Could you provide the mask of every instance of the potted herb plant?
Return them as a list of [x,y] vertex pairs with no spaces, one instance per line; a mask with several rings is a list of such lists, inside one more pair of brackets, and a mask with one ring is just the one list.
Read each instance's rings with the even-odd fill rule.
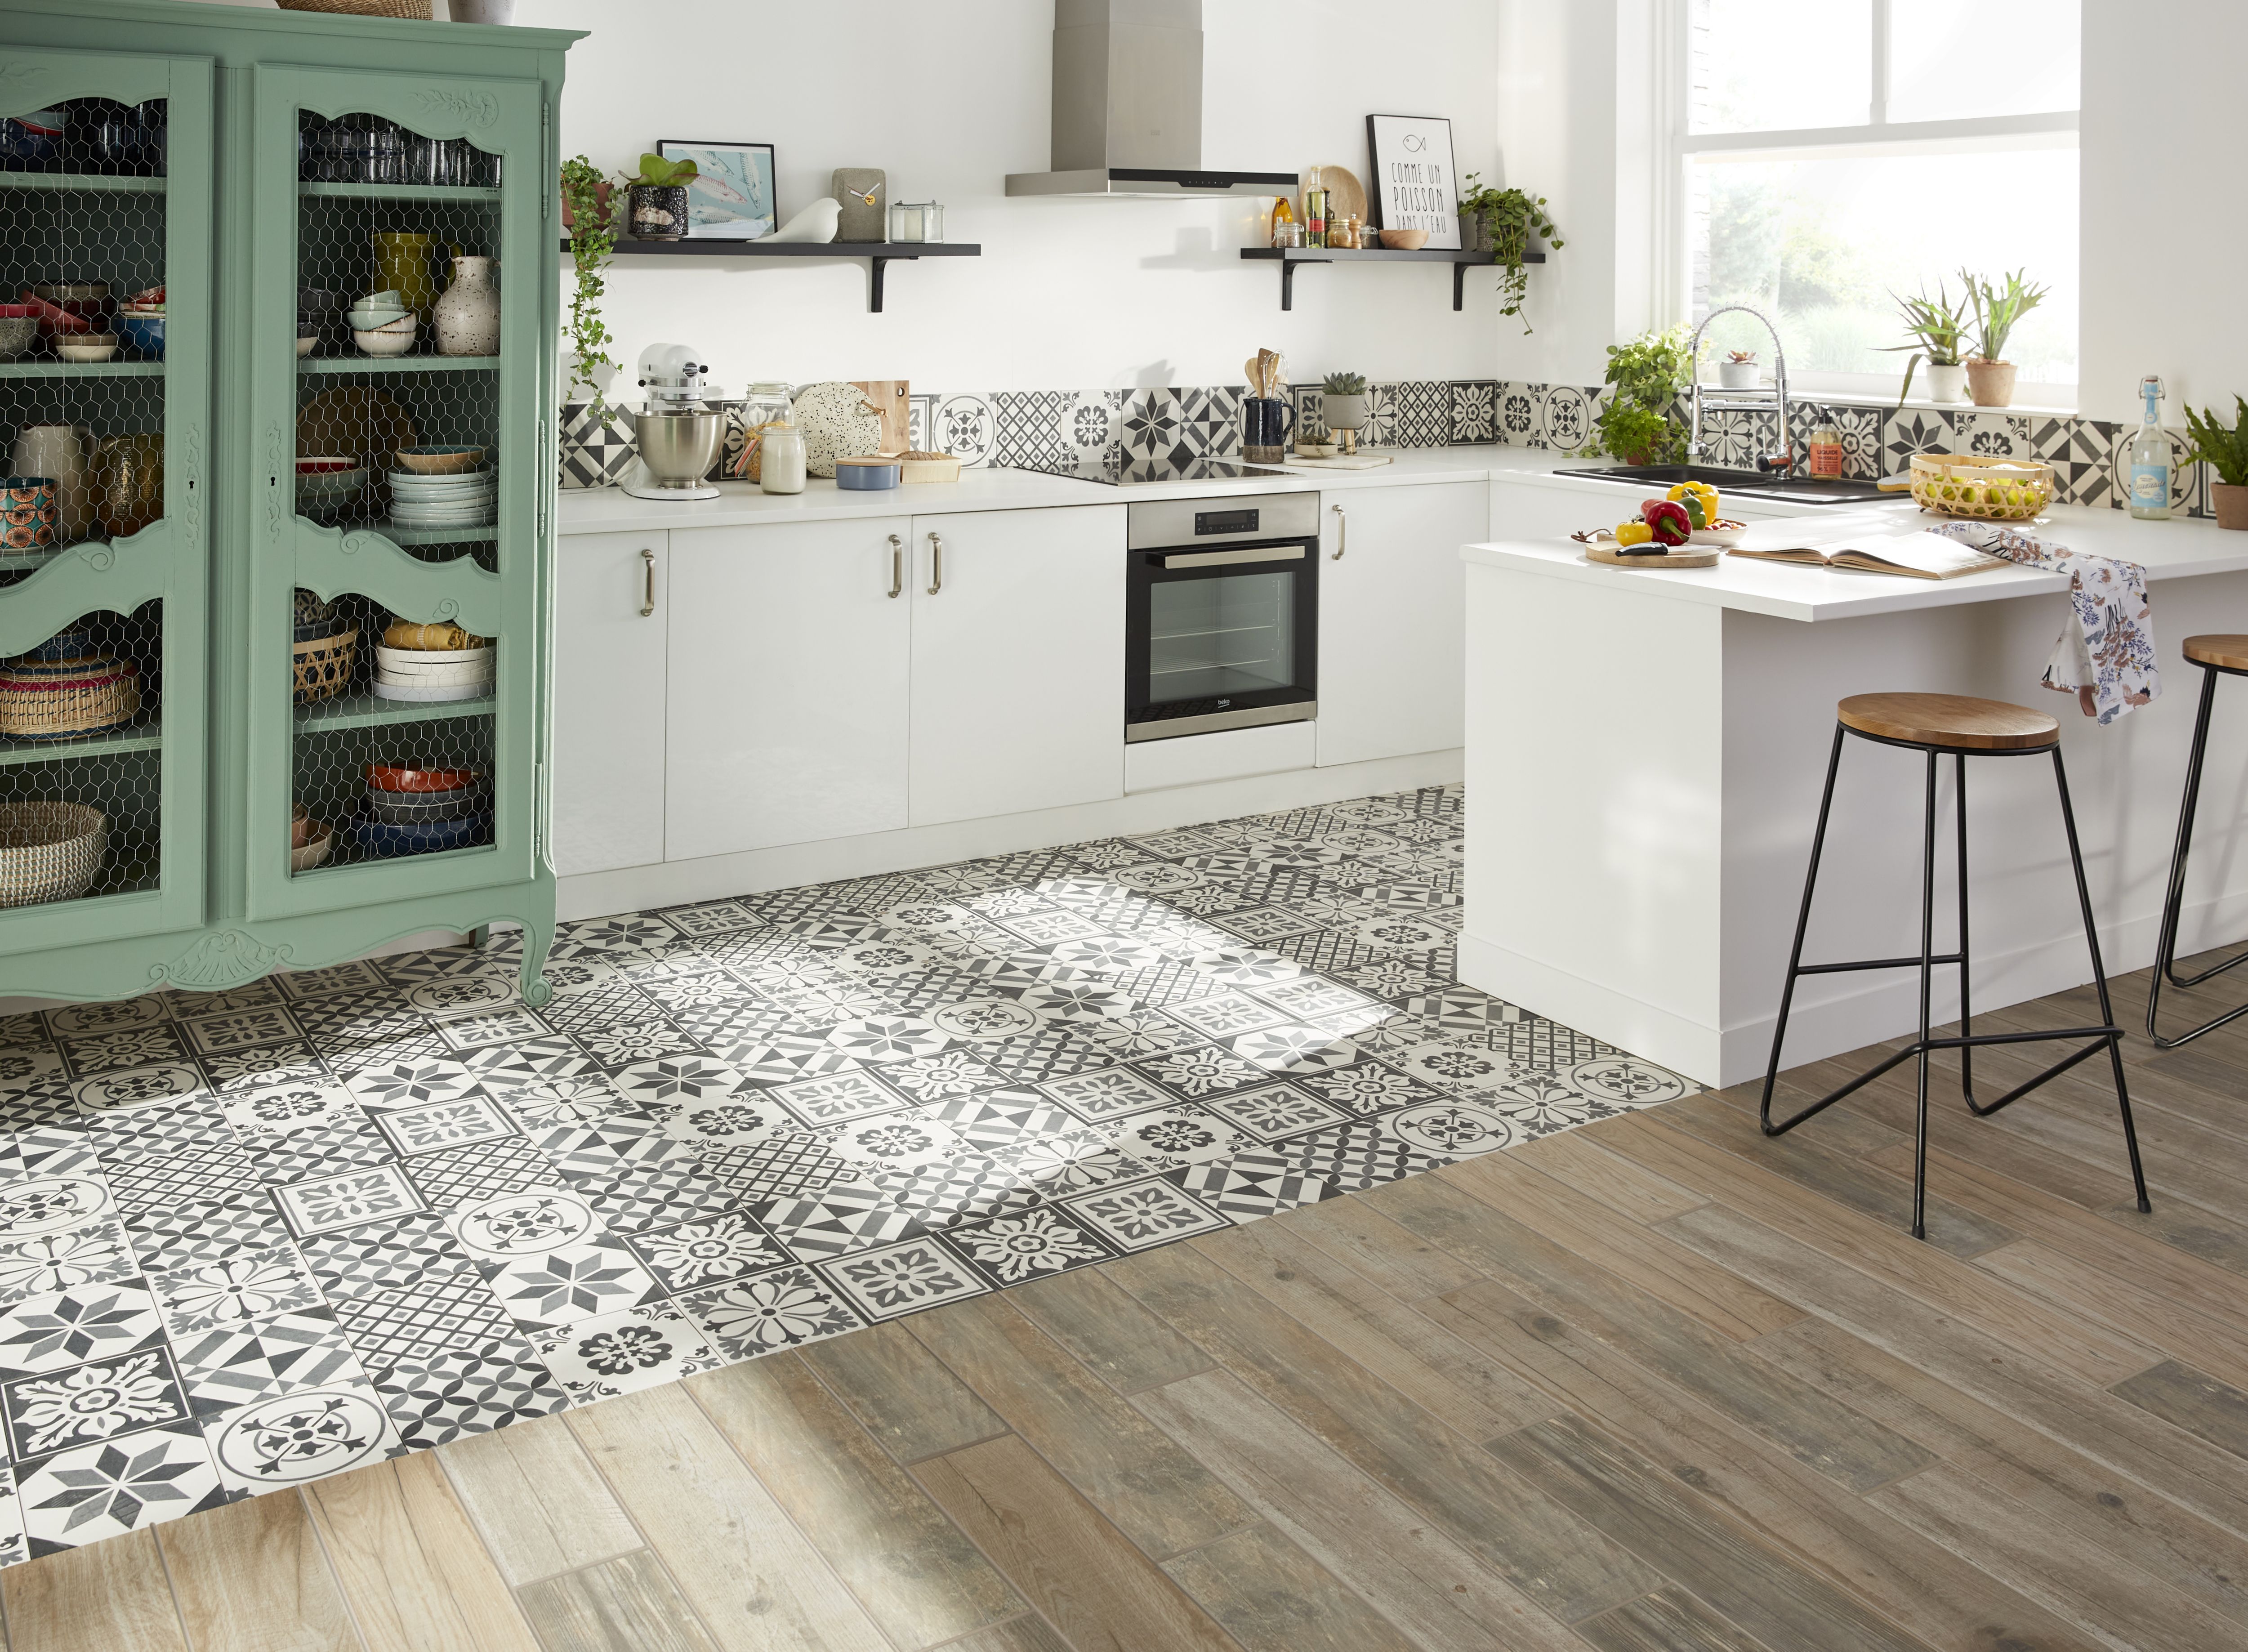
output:
[[1649,331],[1625,345],[1607,346],[1608,366],[1603,381],[1615,388],[1594,418],[1595,440],[1587,454],[1605,452],[1634,465],[1665,462],[1676,456],[1685,432],[1669,410],[1691,384],[1694,371],[1690,330],[1683,324],[1665,331]]
[[2047,288],[2024,282],[2025,270],[2007,273],[2003,284],[1962,271],[1975,318],[1977,351],[1965,363],[1970,395],[1975,406],[2004,408],[2012,404],[2018,369],[2004,355],[2012,328],[2046,295]]
[[1751,389],[1758,387],[1760,381],[1760,365],[1754,351],[1737,350],[1730,352],[1725,359],[1717,363],[1720,387],[1726,389]]
[[572,282],[565,332],[571,353],[570,377],[559,415],[559,483],[565,488],[600,487],[620,483],[636,452],[634,432],[620,411],[606,401],[603,388],[620,365],[606,353],[613,339],[601,318],[600,304],[605,292],[604,270],[613,252],[613,220],[607,182],[582,154],[563,163],[561,189],[572,261]]
[[700,173],[693,160],[670,161],[650,152],[641,155],[638,173],[620,177],[628,192],[628,223],[634,238],[651,240],[677,240],[685,237],[689,226],[688,186]]
[[[1481,184],[1479,174],[1469,174],[1463,181],[1463,194],[1458,203],[1463,249],[1489,252],[1503,271],[1499,289],[1502,315],[1518,315],[1527,295],[1527,270],[1525,257],[1532,233],[1542,237],[1552,250],[1559,250],[1566,244],[1546,210],[1546,200],[1517,189],[1498,189]],[[1525,321],[1525,334],[1532,331]]]
[[2217,524],[2223,529],[2248,530],[2248,400],[2236,395],[2236,422],[2229,429],[2217,422],[2214,408],[2197,414],[2190,405],[2185,409],[2190,444],[2190,456],[2210,466],[2217,476],[2210,485]]
[[1969,297],[1955,304],[1940,280],[1938,295],[1931,300],[1923,291],[1908,298],[1892,293],[1916,341],[1881,348],[1892,351],[1913,351],[1905,373],[1898,405],[1902,407],[1909,394],[1915,371],[1924,360],[1929,367],[1929,398],[1939,404],[1957,404],[1968,400],[1964,337],[1976,278],[1968,275]]

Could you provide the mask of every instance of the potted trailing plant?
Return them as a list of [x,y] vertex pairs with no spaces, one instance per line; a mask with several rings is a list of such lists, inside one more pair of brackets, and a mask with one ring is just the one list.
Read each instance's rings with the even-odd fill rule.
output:
[[628,421],[604,399],[603,387],[620,365],[606,353],[613,340],[601,317],[600,305],[605,293],[604,270],[613,252],[613,220],[607,182],[582,154],[563,163],[560,178],[565,221],[571,245],[573,274],[565,334],[571,351],[570,376],[559,416],[559,482],[565,488],[590,488],[618,483],[635,456],[634,436]]
[[2185,410],[2190,443],[2190,456],[2210,466],[2217,476],[2210,485],[2213,508],[2217,525],[2223,529],[2248,530],[2248,400],[2236,395],[2236,422],[2229,429],[2217,422],[2214,408],[2197,414],[2190,405]]
[[2025,270],[2007,273],[2003,284],[1962,271],[1975,318],[1977,352],[1965,363],[1970,395],[1977,407],[2005,407],[2012,403],[2017,376],[2017,367],[2005,359],[2005,350],[2013,327],[2044,298],[2048,289],[2024,282]]
[[1717,363],[1720,387],[1728,389],[1751,389],[1758,387],[1760,381],[1760,365],[1754,351],[1737,350],[1730,352],[1725,359]]
[[1956,304],[1949,298],[1948,289],[1940,280],[1938,295],[1931,300],[1923,291],[1909,298],[1892,294],[1903,316],[1906,328],[1916,341],[1881,348],[1891,351],[1912,351],[1904,376],[1898,405],[1902,407],[1909,394],[1915,371],[1924,360],[1929,367],[1929,398],[1937,403],[1954,404],[1967,401],[1964,336],[1967,326],[1967,312],[1972,300],[1975,278],[1965,275],[1970,295]]
[[1670,415],[1669,408],[1692,383],[1694,368],[1690,330],[1682,324],[1666,331],[1648,331],[1626,345],[1607,346],[1608,366],[1603,380],[1614,389],[1594,419],[1595,439],[1587,454],[1605,452],[1634,465],[1666,462],[1675,457],[1683,440],[1684,429]]
[[628,192],[628,222],[633,236],[637,239],[675,240],[684,238],[689,226],[688,185],[700,174],[696,163],[690,160],[670,161],[650,152],[641,155],[638,173],[620,177]]
[[1344,451],[1354,451],[1357,432],[1367,423],[1367,382],[1362,374],[1336,373],[1326,375],[1322,382],[1321,420],[1328,430],[1340,435]]
[[[1518,189],[1496,189],[1481,184],[1479,174],[1469,174],[1463,181],[1463,192],[1458,206],[1463,249],[1488,252],[1503,271],[1499,289],[1502,316],[1519,315],[1527,291],[1527,268],[1524,258],[1532,233],[1544,239],[1551,249],[1559,250],[1566,244],[1546,210],[1546,198],[1531,195]],[[1525,334],[1532,331],[1525,320]]]

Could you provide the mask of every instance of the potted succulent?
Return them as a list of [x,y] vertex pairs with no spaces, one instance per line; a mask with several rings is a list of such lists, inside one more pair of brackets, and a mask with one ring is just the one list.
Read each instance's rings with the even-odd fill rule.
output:
[[1585,450],[1588,455],[1605,452],[1634,465],[1666,462],[1676,456],[1685,433],[1669,410],[1691,384],[1694,370],[1690,330],[1683,324],[1665,331],[1651,331],[1624,345],[1607,346],[1609,360],[1603,381],[1615,387],[1613,394],[1601,407],[1594,420],[1595,441]]
[[628,224],[635,239],[676,240],[685,237],[689,228],[688,186],[700,174],[696,163],[690,160],[671,161],[652,153],[641,154],[638,173],[619,178],[628,190]]
[[1902,313],[1907,331],[1915,336],[1913,342],[1881,348],[1891,351],[1913,351],[1904,375],[1898,404],[1901,408],[1909,394],[1915,371],[1924,360],[1929,367],[1929,399],[1939,404],[1957,404],[1968,400],[1964,337],[1967,327],[1967,312],[1974,289],[1974,277],[1967,276],[1970,295],[1955,305],[1942,281],[1936,298],[1929,299],[1923,291],[1909,298],[1892,294]]
[[1736,350],[1729,353],[1726,358],[1717,364],[1721,388],[1736,390],[1757,388],[1760,381],[1760,367],[1755,351]]
[[2209,465],[2217,476],[2210,485],[2217,524],[2223,529],[2248,530],[2248,400],[2236,395],[2236,423],[2228,429],[2217,422],[2214,408],[2198,414],[2189,405],[2185,410],[2192,457]]
[[1367,381],[1361,374],[1335,373],[1326,375],[1322,382],[1321,420],[1330,432],[1339,434],[1345,452],[1354,451],[1356,433],[1367,423]]
[[[1503,271],[1499,287],[1502,316],[1519,315],[1527,291],[1527,268],[1524,259],[1532,233],[1542,237],[1552,250],[1559,250],[1566,244],[1546,210],[1546,198],[1531,195],[1518,189],[1499,189],[1481,184],[1479,174],[1469,174],[1463,181],[1463,194],[1458,203],[1463,249],[1489,254]],[[1525,321],[1525,334],[1532,331]]]
[[606,351],[613,340],[602,320],[600,305],[606,291],[603,271],[613,252],[613,223],[607,182],[582,154],[563,163],[561,189],[572,261],[572,282],[565,333],[571,351],[570,376],[559,416],[559,483],[567,489],[611,485],[621,481],[636,453],[634,431],[620,410],[607,403],[602,391],[620,366]]
[[2014,326],[2042,300],[2048,289],[2024,282],[2024,270],[2008,273],[2003,284],[1962,271],[1975,318],[1977,351],[1965,363],[1970,395],[1975,406],[2004,408],[2011,404],[2017,378],[2017,367],[2005,359],[2005,350]]

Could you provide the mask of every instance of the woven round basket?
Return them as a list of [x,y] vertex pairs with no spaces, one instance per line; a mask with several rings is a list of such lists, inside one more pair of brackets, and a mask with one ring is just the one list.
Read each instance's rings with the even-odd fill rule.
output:
[[279,9],[300,11],[420,20],[433,20],[432,0],[276,0]]
[[0,736],[20,739],[65,740],[100,733],[130,721],[139,712],[140,702],[137,675],[132,664],[105,655],[56,660],[20,659],[0,669]]
[[2053,470],[2044,461],[1919,453],[1911,457],[1909,476],[1912,497],[1924,509],[1948,515],[1990,520],[2016,521],[2033,518],[2051,504],[2054,490]]
[[359,633],[355,627],[335,635],[295,642],[292,647],[294,672],[294,700],[300,705],[327,699],[343,691],[353,678]]
[[84,805],[50,801],[0,803],[0,907],[13,907],[78,898],[93,884],[106,855],[106,818],[101,812]]

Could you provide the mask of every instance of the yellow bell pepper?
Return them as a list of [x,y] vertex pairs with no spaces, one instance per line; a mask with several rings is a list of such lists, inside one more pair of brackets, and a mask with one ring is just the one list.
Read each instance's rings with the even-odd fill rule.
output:
[[1615,541],[1621,546],[1652,542],[1654,535],[1651,527],[1641,519],[1618,524],[1613,531]]
[[1697,481],[1689,481],[1676,485],[1668,491],[1666,497],[1672,501],[1682,501],[1689,494],[1699,496],[1703,504],[1706,519],[1711,523],[1717,519],[1718,491],[1712,484]]

